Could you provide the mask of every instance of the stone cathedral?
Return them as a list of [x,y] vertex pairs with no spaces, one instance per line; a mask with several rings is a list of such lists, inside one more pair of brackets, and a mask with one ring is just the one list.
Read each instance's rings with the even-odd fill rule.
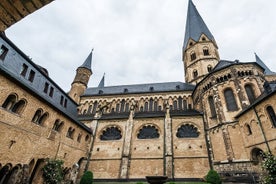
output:
[[210,169],[216,169],[220,174],[247,173],[261,173],[262,152],[276,153],[276,74],[267,67],[256,53],[255,61],[249,62],[222,60],[219,55],[218,46],[214,37],[191,0],[189,0],[183,48],[183,65],[185,82],[172,82],[111,86],[105,86],[105,76],[99,83],[98,87],[87,87],[88,82],[92,74],[92,52],[77,70],[69,92],[65,92],[50,78],[46,69],[34,63],[2,33],[0,41],[0,77],[1,81],[0,92],[0,131],[2,137],[0,141],[0,183],[22,181],[26,181],[38,183],[42,182],[41,175],[41,169],[47,158],[54,158],[64,160],[66,179],[75,182],[86,169],[91,170],[96,180],[127,180],[142,179],[149,175],[167,175],[170,179],[183,180],[201,180]]

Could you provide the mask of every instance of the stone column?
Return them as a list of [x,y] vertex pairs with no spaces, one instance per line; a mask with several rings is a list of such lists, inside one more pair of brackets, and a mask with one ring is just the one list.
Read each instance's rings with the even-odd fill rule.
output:
[[123,148],[121,164],[120,171],[120,179],[128,179],[128,173],[130,165],[130,157],[131,157],[130,153],[131,145],[131,141],[133,125],[134,108],[134,104],[132,103],[130,110],[129,118],[126,123],[125,132]]
[[167,103],[166,105],[166,112],[164,124],[164,145],[165,143],[164,150],[164,175],[168,176],[168,178],[174,178],[173,169],[173,161],[172,144],[172,121],[170,115],[169,109],[169,105]]

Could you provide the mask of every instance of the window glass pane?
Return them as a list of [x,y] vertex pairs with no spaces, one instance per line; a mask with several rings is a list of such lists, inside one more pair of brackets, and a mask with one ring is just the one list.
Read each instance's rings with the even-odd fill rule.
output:
[[227,107],[228,110],[230,111],[234,111],[238,110],[235,98],[232,90],[230,89],[226,89],[224,92],[225,99]]

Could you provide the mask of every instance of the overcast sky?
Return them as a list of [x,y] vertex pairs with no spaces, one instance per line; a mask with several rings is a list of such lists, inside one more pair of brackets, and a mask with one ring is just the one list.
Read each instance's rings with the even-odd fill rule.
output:
[[[75,75],[76,68],[82,64],[88,55],[92,48],[94,48],[92,66],[93,73],[89,83],[90,87],[97,86],[104,73],[106,73],[105,82],[106,86],[147,83],[179,81],[184,82],[184,76],[182,58],[182,46],[184,37],[188,0],[56,0],[20,21],[6,30],[6,35],[27,55],[36,63],[48,69],[51,78],[67,92]],[[255,51],[271,70],[276,71],[276,19],[276,0],[192,0],[215,38],[218,45],[221,59],[233,60],[238,59],[242,62],[255,61],[254,54]]]

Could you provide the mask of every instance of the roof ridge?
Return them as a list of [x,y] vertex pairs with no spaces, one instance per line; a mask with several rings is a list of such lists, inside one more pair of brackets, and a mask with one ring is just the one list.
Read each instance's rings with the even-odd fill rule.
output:
[[[179,83],[187,85],[194,86],[193,84],[183,82],[179,81],[175,81],[177,82],[163,82],[149,83],[133,84],[128,84],[118,85],[108,86],[104,86],[104,88],[111,87],[119,87],[132,86],[136,86],[149,85],[153,85],[164,84],[168,84]],[[103,88],[101,87],[97,86],[99,87],[88,87],[91,88]]]

